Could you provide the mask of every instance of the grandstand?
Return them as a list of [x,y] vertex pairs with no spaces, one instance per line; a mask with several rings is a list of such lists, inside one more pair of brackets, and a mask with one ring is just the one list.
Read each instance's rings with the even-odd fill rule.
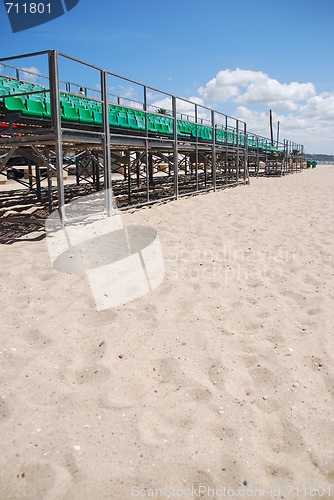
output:
[[[48,183],[47,195],[50,212],[58,205],[61,221],[66,222],[65,204],[78,186],[86,185],[88,189],[107,189],[105,210],[112,212],[112,196],[116,197],[118,207],[126,208],[219,188],[249,183],[249,175],[259,175],[262,166],[265,175],[280,175],[301,169],[303,163],[304,147],[287,140],[274,144],[268,139],[248,131],[246,123],[213,110],[120,76],[53,50],[0,59],[0,173],[7,177],[11,158],[16,155],[26,158],[28,163],[28,179],[17,176],[16,180],[31,191],[41,201],[41,168],[46,171]],[[60,60],[67,62],[66,67],[73,66],[72,74],[76,74],[76,66],[93,73],[98,83],[95,87],[85,86],[85,80],[77,83],[60,75]],[[135,85],[142,97],[135,101],[123,96],[110,94],[110,81],[115,79],[126,84]],[[45,58],[49,76],[31,74],[22,67],[26,58]],[[64,184],[64,172],[70,168],[65,157],[71,157],[76,169],[73,182]],[[152,93],[161,95],[168,104],[166,109],[159,108],[150,101]],[[57,201],[53,197],[53,177],[56,177]]]

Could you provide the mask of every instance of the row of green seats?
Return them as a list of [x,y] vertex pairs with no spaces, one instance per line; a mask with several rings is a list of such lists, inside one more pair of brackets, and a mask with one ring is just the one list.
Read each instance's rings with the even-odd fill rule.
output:
[[[102,106],[100,102],[81,96],[61,93],[60,98],[62,113],[62,119],[65,121],[78,121],[82,123],[95,124],[102,125]],[[145,130],[145,115],[143,111],[135,110],[112,104],[110,106],[110,123],[111,127],[143,131]],[[11,112],[15,110],[19,111],[22,115],[35,115],[41,118],[50,116],[50,105],[48,96],[41,94],[32,94],[23,106],[20,101],[11,101],[7,106],[7,110]],[[148,131],[152,133],[171,135],[173,134],[173,119],[169,117],[165,117],[160,115],[148,114]],[[179,120],[177,126],[178,136],[189,139],[196,137],[196,129],[195,124]],[[206,127],[198,125],[197,136],[200,140],[208,141],[212,142],[212,131]],[[28,84],[21,91],[27,91],[32,90],[32,86]]]
[[[51,115],[50,102],[48,101],[43,105],[41,101],[33,99],[16,97],[6,97],[4,105],[4,109],[6,113],[19,113],[24,116],[50,119]],[[61,112],[62,120],[66,122],[77,122],[92,125],[102,126],[102,112],[95,110],[92,111],[81,106],[74,107],[68,102],[62,102],[61,107]],[[128,129],[140,132],[145,131],[145,120],[144,116],[140,116],[118,112],[110,108],[109,115],[110,126],[113,128]],[[172,118],[164,120],[160,117],[152,114],[148,114],[148,120],[147,124],[149,133],[168,135],[173,135]],[[187,123],[179,120],[177,126],[178,137],[196,140],[196,127],[194,123]],[[197,125],[197,139],[207,142],[212,142],[212,128],[207,126]],[[224,144],[226,135],[225,131],[218,129],[216,131],[216,144]],[[231,132],[227,132],[227,144],[233,144],[237,136]],[[260,142],[258,148],[276,151],[273,146]],[[248,141],[248,147],[257,147],[253,143],[254,139]],[[244,138],[242,138],[242,143],[244,142]]]
[[[19,113],[23,116],[34,117],[42,119],[50,119],[51,115],[49,90],[41,85],[0,77],[0,100],[2,100],[5,113]],[[60,92],[61,117],[64,122],[72,122],[102,126],[102,102],[83,96]],[[145,131],[145,115],[144,111],[128,108],[114,104],[109,104],[109,119],[111,128],[116,128],[141,132]],[[177,120],[177,134],[180,138],[196,140],[207,142],[212,142],[212,127],[203,125],[197,125],[197,133],[195,123],[182,120]],[[173,135],[173,118],[152,113],[147,113],[147,127],[149,133],[171,136]],[[231,131],[226,131],[217,127],[215,140],[217,144],[236,144],[237,135]],[[44,92],[17,97],[10,97],[11,94],[34,92],[44,90]],[[248,147],[257,147],[256,138],[248,138]],[[261,142],[258,146],[263,149],[275,150],[274,147]],[[244,146],[244,136],[239,135],[239,145]],[[5,99],[1,99],[5,96],[10,96]]]

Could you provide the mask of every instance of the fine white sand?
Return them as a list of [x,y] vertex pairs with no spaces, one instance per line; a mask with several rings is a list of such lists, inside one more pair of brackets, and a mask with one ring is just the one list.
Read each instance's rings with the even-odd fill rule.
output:
[[319,167],[281,178],[251,179],[251,185],[192,197],[123,214],[123,224],[149,225],[157,229],[163,251],[166,273],[163,283],[150,293],[118,308],[97,312],[87,277],[58,273],[51,268],[46,240],[0,245],[1,271],[1,390],[0,499],[127,499],[141,492],[141,498],[167,486],[183,489],[202,486],[202,498],[213,498],[205,488],[229,488],[236,496],[240,487],[256,496],[256,489],[263,489],[263,498],[299,498],[312,498],[311,486],[326,488],[324,498],[334,495],[334,424],[333,397],[334,375],[334,298],[333,287],[334,167]]

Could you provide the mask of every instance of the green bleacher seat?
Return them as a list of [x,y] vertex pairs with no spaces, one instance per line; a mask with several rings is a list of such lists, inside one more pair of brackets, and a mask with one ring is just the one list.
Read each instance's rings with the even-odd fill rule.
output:
[[23,115],[27,116],[31,116],[41,118],[43,118],[45,113],[43,104],[39,101],[28,99],[27,98],[25,104],[25,108],[22,112]]
[[96,125],[100,125],[101,127],[102,123],[102,112],[97,111],[93,111],[93,114],[92,112],[94,122]]
[[130,127],[129,122],[128,124],[127,118],[125,114],[119,113],[118,116],[118,122],[120,127],[123,128],[129,129]]
[[142,131],[145,131],[145,121],[144,117],[138,116],[136,118],[138,129]]
[[148,128],[148,132],[154,133],[158,133],[159,131],[158,127],[157,127],[156,123],[150,120],[148,120],[147,124]]
[[182,121],[178,121],[177,126],[177,132],[180,137],[185,138],[190,138],[191,136],[191,131],[187,128],[189,127],[184,126]]
[[208,127],[203,127],[201,130],[201,139],[206,142],[212,142],[212,129]]
[[130,129],[139,131],[139,129],[135,115],[128,115],[128,122]]
[[26,96],[28,99],[42,102],[44,101],[44,96],[43,98],[42,94],[33,94]]
[[10,95],[11,91],[11,88],[7,87],[9,86],[3,85],[2,88],[4,91],[5,89],[6,95]]
[[21,112],[25,110],[24,101],[19,97],[8,97],[4,99],[4,107],[5,113]]
[[94,122],[93,117],[91,111],[83,107],[78,106],[77,108],[78,112],[79,120],[81,123],[93,124]]
[[46,101],[44,104],[45,110],[45,115],[47,118],[51,118],[51,108],[50,101]]
[[166,135],[172,135],[173,133],[173,128],[164,123],[160,123],[159,126],[160,132]]
[[62,120],[67,121],[78,121],[78,113],[76,109],[70,105],[63,105],[61,108],[62,111],[61,116]]
[[109,111],[109,123],[111,127],[119,128],[118,127],[120,126],[117,119],[117,115],[114,113]]
[[216,139],[215,139],[217,144],[221,144],[224,143],[224,132],[220,129],[216,129]]

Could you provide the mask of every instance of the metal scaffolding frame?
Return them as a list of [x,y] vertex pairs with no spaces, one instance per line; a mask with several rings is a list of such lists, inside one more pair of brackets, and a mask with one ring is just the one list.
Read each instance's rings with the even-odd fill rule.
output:
[[[284,144],[278,144],[275,153],[263,147],[263,140],[268,145],[268,139],[247,132],[246,123],[201,105],[134,81],[54,50],[1,58],[0,64],[32,57],[47,56],[49,88],[51,109],[51,123],[46,120],[24,120],[19,116],[0,115],[0,120],[8,120],[8,129],[0,133],[0,173],[5,173],[7,160],[17,152],[35,163],[35,177],[29,169],[29,189],[36,188],[37,198],[41,200],[40,167],[47,167],[48,199],[49,212],[54,209],[55,202],[53,198],[52,176],[56,173],[57,206],[61,223],[66,225],[66,193],[63,174],[67,167],[63,163],[64,152],[71,151],[76,163],[75,185],[79,185],[83,179],[96,190],[105,189],[105,210],[108,215],[112,214],[113,196],[117,197],[117,205],[121,208],[140,206],[151,203],[229,186],[249,183],[249,175],[259,175],[261,161],[265,163],[265,175],[282,175],[300,169],[303,163],[304,147],[284,140]],[[100,87],[98,102],[102,104],[102,127],[62,122],[60,96],[60,59],[84,66],[99,73]],[[145,114],[145,129],[142,133],[110,129],[109,116],[109,100],[108,81],[111,77],[138,86],[143,90],[141,109]],[[148,114],[153,112],[148,97],[149,92],[157,92],[172,102],[169,116],[173,121],[173,135],[166,137],[150,133],[148,127]],[[185,115],[177,109],[182,102],[194,110],[190,118],[195,125],[196,131],[195,137],[189,139],[178,136],[177,121]],[[204,124],[212,129],[212,142],[201,141],[198,135],[198,127]],[[216,142],[216,132],[219,128],[225,132],[225,142]],[[56,156],[55,166],[50,163],[50,151]],[[76,85],[66,81],[66,93]],[[20,76],[20,70],[16,67],[16,78]],[[228,133],[232,134],[232,143],[228,139]],[[126,98],[117,97],[117,103]],[[254,145],[249,147],[249,137]],[[23,179],[20,184],[28,185]]]

